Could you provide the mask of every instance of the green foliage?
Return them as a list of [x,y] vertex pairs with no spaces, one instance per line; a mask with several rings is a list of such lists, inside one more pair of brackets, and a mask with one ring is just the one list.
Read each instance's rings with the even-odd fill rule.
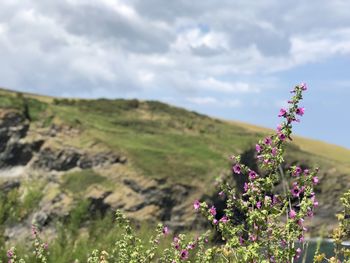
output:
[[31,212],[37,207],[39,203],[43,196],[43,190],[41,186],[33,184],[33,185],[27,187],[27,191],[25,195],[24,196],[23,200],[20,205],[21,215],[22,218],[29,214]]
[[94,171],[90,169],[85,169],[87,170],[84,170],[73,172],[68,173],[63,176],[63,182],[62,184],[63,188],[68,190],[72,192],[73,193],[79,193],[85,191],[90,185],[102,183],[106,181],[106,178],[100,175]]

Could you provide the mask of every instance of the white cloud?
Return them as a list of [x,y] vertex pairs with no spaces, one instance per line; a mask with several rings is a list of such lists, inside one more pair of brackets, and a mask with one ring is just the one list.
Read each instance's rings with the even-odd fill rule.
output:
[[[306,1],[302,2],[269,0],[263,3],[242,1],[223,1],[219,3],[206,0],[191,3],[187,1],[134,0],[126,1],[119,0],[87,1],[80,0],[58,1],[18,1],[4,0],[0,12],[0,85],[23,90],[59,95],[65,92],[77,97],[84,92],[85,96],[105,96],[112,94],[127,97],[129,93],[136,94],[140,90],[148,90],[154,92],[167,90],[185,97],[202,95],[206,97],[214,92],[218,95],[258,92],[263,88],[254,78],[255,74],[259,74],[259,78],[312,62],[319,62],[332,57],[350,55],[350,18],[346,10],[350,10],[350,1],[319,1],[317,6]],[[323,14],[322,16],[309,15],[314,13]]]
[[214,91],[218,92],[229,93],[241,93],[252,92],[256,92],[259,90],[256,88],[252,87],[247,83],[241,82],[231,83],[218,80],[212,77],[209,77],[209,78],[202,80],[199,81],[200,85],[205,89]]
[[221,99],[220,100],[216,98],[212,97],[189,97],[185,99],[192,104],[199,105],[201,106],[206,105],[214,107],[239,107],[243,104],[242,103],[240,100],[236,99],[233,100]]

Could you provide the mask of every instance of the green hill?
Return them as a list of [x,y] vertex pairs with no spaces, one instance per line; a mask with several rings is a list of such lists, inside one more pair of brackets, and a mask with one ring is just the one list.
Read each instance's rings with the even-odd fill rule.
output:
[[[242,123],[217,119],[155,101],[146,101],[118,99],[114,100],[101,99],[91,100],[55,98],[15,92],[2,89],[0,93],[0,110],[3,121],[2,125],[10,135],[3,135],[8,153],[3,155],[1,178],[3,178],[3,185],[16,178],[22,183],[17,187],[20,195],[25,196],[24,186],[32,185],[31,181],[40,180],[39,190],[44,192],[35,203],[38,207],[28,208],[21,218],[36,218],[37,211],[47,214],[47,220],[43,225],[51,225],[50,219],[52,214],[63,217],[71,211],[84,199],[90,200],[94,210],[98,210],[102,213],[109,209],[122,208],[132,217],[139,219],[153,219],[166,221],[175,225],[182,223],[188,226],[194,221],[191,204],[195,198],[215,198],[214,179],[222,173],[230,173],[228,156],[232,154],[244,154],[247,163],[254,166],[254,145],[261,138],[272,131],[271,130]],[[334,213],[340,210],[338,203],[339,197],[350,185],[350,150],[337,146],[309,139],[296,137],[287,149],[286,163],[320,167],[321,184],[317,188],[320,206],[314,225],[317,229],[322,225],[332,226],[335,222]],[[11,176],[5,171],[17,171],[18,167],[24,167],[27,173]],[[10,134],[11,130],[20,130],[19,125],[25,126],[23,134]],[[9,138],[18,138],[18,144],[14,144]],[[14,160],[6,158],[10,154],[17,156]],[[59,205],[63,210],[58,212],[54,208]],[[23,156],[23,151],[28,152],[29,157]],[[61,197],[57,205],[57,196]],[[11,128],[11,124],[18,128]]]

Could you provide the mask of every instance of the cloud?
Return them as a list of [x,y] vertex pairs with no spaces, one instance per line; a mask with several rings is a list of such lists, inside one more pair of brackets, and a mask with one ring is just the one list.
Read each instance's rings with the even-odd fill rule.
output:
[[240,100],[236,99],[233,100],[221,99],[220,100],[214,97],[189,97],[185,99],[192,104],[198,105],[200,106],[204,106],[206,105],[216,107],[239,107],[243,104],[242,103]]
[[[224,0],[219,3],[207,0],[191,2],[185,0],[173,1],[147,0],[110,0],[22,1],[4,0],[0,12],[0,73],[1,85],[11,88],[54,95],[63,95],[92,97],[99,96],[126,96],[148,92],[156,97],[159,92],[167,91],[185,97],[210,95],[215,92],[219,95],[230,93],[242,94],[261,91],[262,87],[260,83],[276,73],[350,53],[350,18],[347,11],[350,7],[350,1],[319,1],[317,5],[304,1],[285,1],[269,0],[263,2],[234,1]],[[258,74],[260,80],[253,78]]]

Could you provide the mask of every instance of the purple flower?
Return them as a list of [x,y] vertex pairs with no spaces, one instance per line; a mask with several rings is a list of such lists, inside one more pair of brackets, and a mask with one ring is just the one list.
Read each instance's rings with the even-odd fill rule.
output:
[[213,220],[213,224],[216,225],[217,225],[218,221],[218,220],[214,218]]
[[252,170],[250,170],[249,173],[249,178],[252,180],[254,180],[257,176],[256,172]]
[[181,260],[185,260],[188,259],[189,255],[189,254],[188,250],[184,249],[183,249],[180,254],[180,258]]
[[286,139],[286,135],[284,133],[280,133],[279,132],[278,137],[281,141],[284,141]]
[[300,87],[303,91],[306,91],[307,89],[307,87],[306,83],[302,83],[301,82]]
[[299,223],[297,224],[301,227],[303,227],[303,225],[304,219],[302,218],[300,218],[297,223]]
[[198,210],[200,208],[200,204],[199,200],[195,200],[193,205],[195,210]]
[[220,222],[224,223],[228,222],[228,218],[225,214],[220,220]]
[[221,197],[225,196],[224,195],[224,192],[222,191],[221,191],[217,194]]
[[257,143],[255,147],[256,151],[256,152],[260,153],[262,149],[262,147],[258,144]]
[[293,185],[295,186],[291,189],[292,196],[295,197],[299,197],[300,193],[300,190],[298,186],[297,185]]
[[13,257],[14,253],[12,249],[9,249],[7,252],[7,257],[10,259]]
[[257,240],[257,236],[252,234],[251,235],[250,233],[249,238],[252,242],[255,242]]
[[256,205],[258,209],[260,209],[262,205],[262,204],[259,200]]
[[278,117],[282,117],[283,116],[284,117],[286,115],[287,111],[283,108],[281,108],[279,113]]
[[309,169],[305,169],[304,171],[304,175],[309,175],[310,171],[309,173]]
[[311,218],[311,216],[312,218],[314,214],[312,210],[310,208],[307,212],[307,216]]
[[277,155],[277,151],[278,151],[276,147],[273,147],[271,151],[272,155],[275,156]]
[[302,252],[301,248],[297,248],[296,250],[296,254],[295,254],[294,258],[297,259],[301,256],[301,252]]
[[314,176],[312,179],[313,184],[316,185],[319,183],[319,180],[317,176]]
[[305,112],[305,108],[303,107],[298,108],[296,110],[296,114],[300,116],[303,116]]
[[169,228],[166,226],[164,226],[162,232],[165,236],[166,235],[169,233]]
[[299,176],[301,174],[302,170],[300,167],[295,167],[295,168],[292,175],[295,176]]
[[318,202],[315,198],[315,196],[312,196],[311,199],[312,202],[314,207],[316,207],[314,208],[318,207],[319,203]]
[[247,192],[249,188],[249,186],[245,181],[244,186],[244,191]]
[[242,246],[244,244],[244,240],[241,235],[240,237],[239,235],[239,242]]
[[282,128],[283,127],[279,124],[277,127],[277,131],[280,132],[281,132]]
[[296,214],[295,210],[291,209],[289,213],[289,217],[292,219],[294,219],[295,218],[297,214]]
[[195,248],[196,244],[195,246],[195,243],[191,243],[187,245],[187,249],[191,250]]
[[271,137],[267,137],[264,139],[264,143],[267,145],[271,145],[272,141]]
[[237,164],[232,167],[232,168],[234,172],[234,173],[239,174],[241,173],[241,166],[238,164]]
[[303,243],[305,240],[304,235],[300,235],[298,239],[300,243]]
[[213,205],[209,210],[210,214],[214,216],[216,215],[216,209]]

